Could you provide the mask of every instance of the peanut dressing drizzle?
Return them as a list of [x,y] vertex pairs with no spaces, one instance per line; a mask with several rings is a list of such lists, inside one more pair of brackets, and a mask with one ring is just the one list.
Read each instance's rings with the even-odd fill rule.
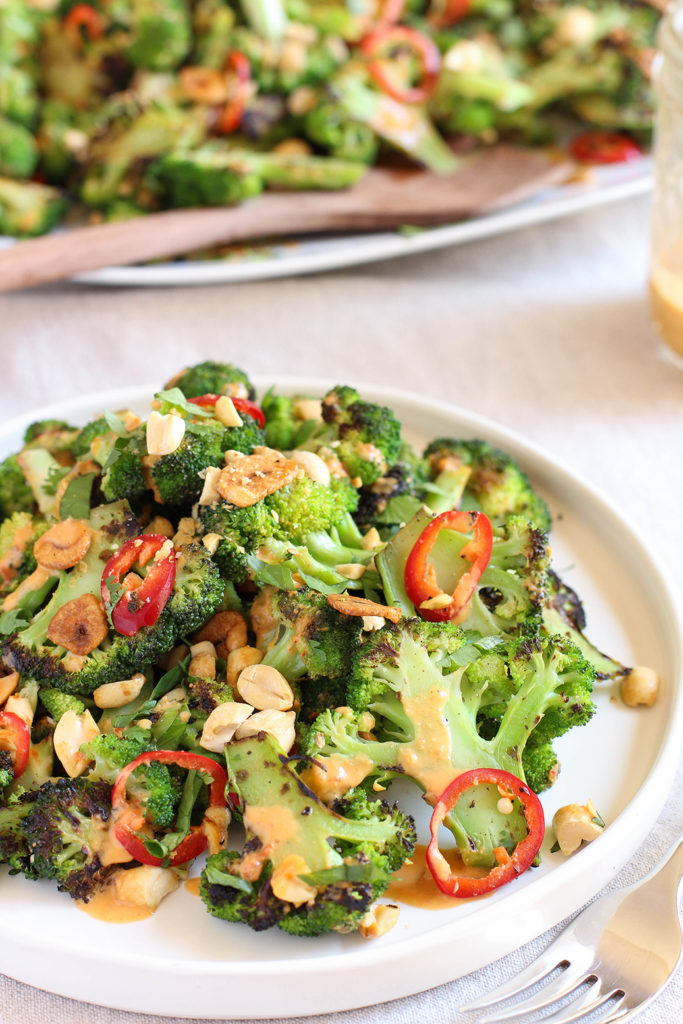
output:
[[87,903],[76,900],[76,906],[82,911],[97,920],[115,924],[123,924],[136,922],[150,917],[153,913],[149,908],[126,902],[116,898],[114,887],[110,886],[95,895]]
[[[471,901],[449,896],[440,891],[433,879],[426,862],[426,846],[418,843],[410,860],[403,865],[394,875],[391,883],[383,895],[388,899],[426,910],[447,910]],[[486,869],[468,867],[464,865],[457,851],[445,849],[441,851],[454,874],[472,877],[482,877],[486,875]]]
[[338,755],[316,757],[319,764],[315,764],[303,771],[301,775],[302,782],[312,790],[319,799],[326,803],[331,803],[362,782],[370,772],[373,766],[372,761],[363,755],[352,756]]

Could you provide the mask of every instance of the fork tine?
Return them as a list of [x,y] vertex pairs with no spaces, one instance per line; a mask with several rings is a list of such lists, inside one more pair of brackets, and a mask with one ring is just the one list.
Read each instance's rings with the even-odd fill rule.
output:
[[590,975],[581,964],[571,963],[561,975],[545,986],[537,993],[504,1009],[498,1010],[491,1014],[486,1014],[480,1018],[480,1024],[494,1024],[495,1021],[508,1020],[546,1007],[568,995],[581,985]]
[[509,981],[491,990],[482,997],[461,1006],[459,1011],[463,1013],[477,1011],[509,998],[540,981],[563,963],[568,962],[559,957],[551,945],[546,951],[537,958],[522,972]]
[[[565,1005],[554,1014],[543,1018],[542,1024],[570,1024],[577,1019],[598,1009],[612,997],[614,989],[603,991],[601,982],[598,978],[581,997]],[[609,1006],[610,1015],[622,1004],[625,997],[622,993],[617,1003]],[[593,1024],[604,1024],[604,1020],[597,1019]]]

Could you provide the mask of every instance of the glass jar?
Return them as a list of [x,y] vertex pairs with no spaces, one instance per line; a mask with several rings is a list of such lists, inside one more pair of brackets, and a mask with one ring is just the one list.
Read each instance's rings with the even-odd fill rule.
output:
[[654,140],[654,196],[653,200],[650,287],[650,306],[655,325],[666,347],[665,351],[679,366],[683,367],[683,0],[677,0],[669,8],[660,25],[658,37],[659,51],[653,71],[657,99]]

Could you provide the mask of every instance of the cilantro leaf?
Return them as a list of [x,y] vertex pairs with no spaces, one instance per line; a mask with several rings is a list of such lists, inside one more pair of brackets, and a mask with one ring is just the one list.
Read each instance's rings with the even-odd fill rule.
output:
[[59,507],[60,518],[65,519],[69,517],[80,519],[89,519],[91,494],[96,474],[92,473],[77,476],[70,481],[62,498]]

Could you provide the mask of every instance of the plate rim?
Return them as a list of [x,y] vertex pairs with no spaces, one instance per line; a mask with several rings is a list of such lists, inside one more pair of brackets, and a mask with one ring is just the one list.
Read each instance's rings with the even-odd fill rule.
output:
[[[558,185],[510,206],[452,224],[427,229],[410,236],[395,232],[374,232],[352,236],[328,236],[326,242],[340,242],[328,250],[308,252],[299,250],[305,243],[286,241],[274,248],[292,247],[293,252],[254,260],[163,261],[159,263],[106,268],[73,276],[70,280],[76,283],[110,288],[127,287],[142,288],[234,284],[298,276],[305,276],[439,250],[532,226],[647,193],[652,187],[652,157],[645,156],[636,162],[604,168],[591,168],[598,180]],[[8,241],[0,238],[0,246]]]
[[[669,643],[674,671],[671,714],[665,730],[664,741],[641,785],[623,811],[613,820],[605,837],[562,865],[565,892],[570,894],[579,875],[583,879],[581,902],[565,895],[551,919],[528,921],[518,926],[513,945],[502,949],[500,941],[491,943],[491,956],[471,969],[478,969],[547,930],[596,894],[639,846],[643,835],[639,830],[635,841],[628,834],[624,819],[640,814],[640,822],[651,827],[667,799],[682,744],[683,686],[681,679],[681,653],[683,638],[676,589],[658,555],[652,556],[628,518],[594,485],[535,442],[496,421],[443,400],[427,398],[398,388],[358,383],[358,389],[374,400],[402,405],[420,413],[431,410],[458,421],[514,452],[521,452],[532,475],[540,470],[587,495],[591,504],[607,512],[638,551],[638,561],[654,570],[673,630]],[[324,957],[238,961],[213,960],[180,962],[174,959],[162,967],[158,956],[136,957],[135,966],[141,977],[153,973],[162,981],[171,972],[186,980],[193,977],[225,984],[237,977],[263,976],[267,972],[288,978],[333,972],[337,978],[359,973],[371,959],[373,968],[389,963],[398,967],[417,956],[430,957],[444,941],[443,935],[462,923],[448,921],[397,945],[373,947],[371,958],[365,950],[355,949]],[[64,416],[78,417],[78,410],[100,405],[104,409],[142,402],[153,395],[157,386],[137,385],[65,399],[14,417],[0,428],[0,450],[34,419]],[[416,993],[463,975],[469,971],[445,971],[440,960],[425,975],[425,983],[399,979],[399,987],[392,998]],[[128,1006],[120,998],[102,1005],[140,1012],[163,1014],[185,1012],[201,1019],[216,1019],[220,1014],[190,1008],[158,1009],[138,999]],[[276,383],[282,390],[318,392],[329,387],[326,379],[280,376]],[[78,999],[95,1002],[102,1001],[63,987],[56,977],[48,985],[14,970],[11,977]],[[554,871],[533,881],[536,904],[547,890],[558,886]],[[492,901],[476,911],[480,929],[499,915],[498,902]],[[330,1012],[330,1005],[322,1003],[316,1002],[295,1007],[300,1015]],[[360,993],[332,1009],[350,1009],[382,1000],[364,998]],[[107,967],[131,963],[121,949],[107,955]],[[77,950],[82,963],[100,964],[101,954]],[[53,949],[53,942],[33,936],[32,951]],[[524,887],[505,897],[513,905],[524,904]],[[263,375],[253,375],[257,388],[273,381]],[[619,848],[610,855],[604,841],[609,835]],[[258,1020],[282,1014],[273,1012],[258,1012]],[[66,940],[61,957],[73,955]]]

